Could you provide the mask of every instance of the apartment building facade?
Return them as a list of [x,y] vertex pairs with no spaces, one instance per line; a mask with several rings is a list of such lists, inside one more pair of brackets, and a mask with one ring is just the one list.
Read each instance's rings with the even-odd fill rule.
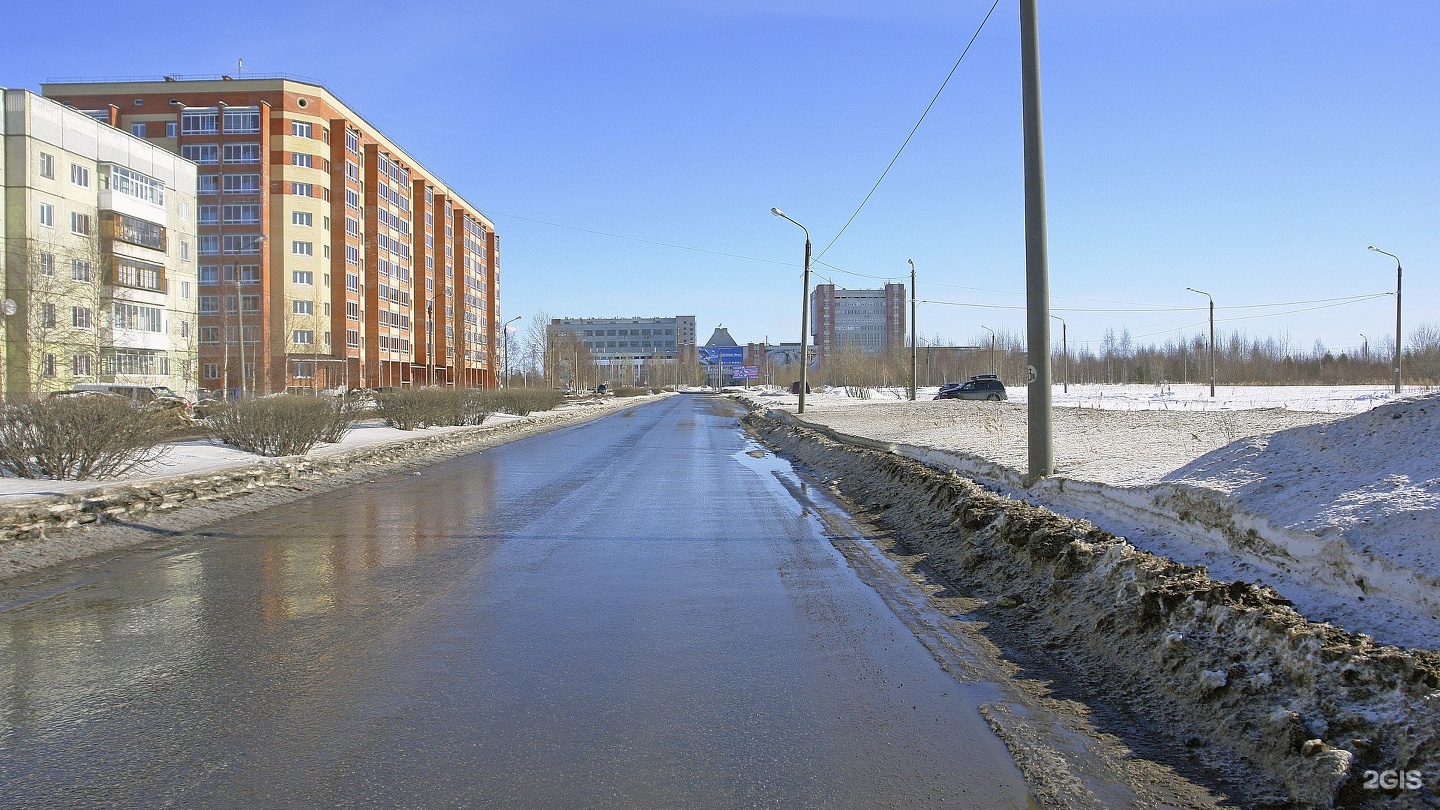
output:
[[673,370],[678,363],[691,363],[695,362],[696,316],[679,316],[612,318],[554,318],[546,328],[552,343],[567,335],[585,345],[601,379],[627,382],[654,377],[658,366]]
[[0,391],[8,398],[67,389],[79,384],[163,385],[180,394],[195,397],[199,354],[196,165],[169,151],[60,104],[21,89],[4,89],[0,135],[0,184],[4,197],[0,210],[0,282],[3,286],[4,339],[0,367]]
[[495,385],[500,313],[500,242],[492,221],[323,86],[291,78],[218,79],[45,84],[43,93],[197,163],[200,387],[242,393],[422,385],[486,387]]
[[882,289],[865,289],[855,290],[839,288],[832,284],[817,284],[811,295],[811,332],[822,364],[850,345],[868,353],[883,353],[905,347],[906,309],[905,284],[888,282]]

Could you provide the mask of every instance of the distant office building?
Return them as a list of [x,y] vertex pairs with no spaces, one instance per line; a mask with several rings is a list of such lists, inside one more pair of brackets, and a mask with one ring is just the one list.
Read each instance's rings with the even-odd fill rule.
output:
[[880,289],[855,290],[839,288],[832,284],[818,284],[811,295],[811,331],[822,363],[851,344],[866,352],[885,352],[905,347],[906,307],[905,284],[891,283]]
[[163,385],[192,398],[197,388],[198,329],[196,165],[166,150],[25,90],[4,89],[0,131],[0,174],[5,202],[0,207],[0,280],[5,298],[2,391],[6,395],[63,390],[79,384]]
[[564,331],[574,334],[580,338],[594,357],[600,360],[640,357],[674,358],[692,351],[696,343],[696,316],[670,316],[645,318],[553,318],[549,327],[550,332]]
[[292,389],[421,385],[494,386],[500,312],[500,242],[492,223],[454,190],[322,85],[284,78],[225,78],[45,84],[42,92],[116,128],[198,163],[201,386],[262,393]]

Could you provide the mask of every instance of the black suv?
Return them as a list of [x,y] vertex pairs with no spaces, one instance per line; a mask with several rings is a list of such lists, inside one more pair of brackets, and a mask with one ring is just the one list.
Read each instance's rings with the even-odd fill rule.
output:
[[948,383],[942,386],[935,399],[993,400],[991,401],[1007,400],[1008,396],[1004,384],[999,379],[997,375],[992,374],[974,375],[965,383]]

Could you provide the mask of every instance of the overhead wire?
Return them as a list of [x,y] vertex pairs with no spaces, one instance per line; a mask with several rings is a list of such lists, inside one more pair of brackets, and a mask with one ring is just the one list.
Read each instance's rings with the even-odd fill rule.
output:
[[823,256],[844,233],[868,202],[900,157],[941,95],[969,51],[999,4],[1000,0],[995,1],[977,28],[957,60],[894,156],[859,205],[839,231],[817,255],[816,260]]

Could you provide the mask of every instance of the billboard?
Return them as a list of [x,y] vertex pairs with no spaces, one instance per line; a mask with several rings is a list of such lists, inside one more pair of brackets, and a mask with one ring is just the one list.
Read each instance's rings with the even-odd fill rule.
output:
[[697,353],[700,364],[706,366],[737,366],[743,364],[744,347],[735,346],[733,347],[697,347]]
[[759,366],[749,365],[741,365],[735,367],[732,372],[732,379],[737,380],[759,380]]

